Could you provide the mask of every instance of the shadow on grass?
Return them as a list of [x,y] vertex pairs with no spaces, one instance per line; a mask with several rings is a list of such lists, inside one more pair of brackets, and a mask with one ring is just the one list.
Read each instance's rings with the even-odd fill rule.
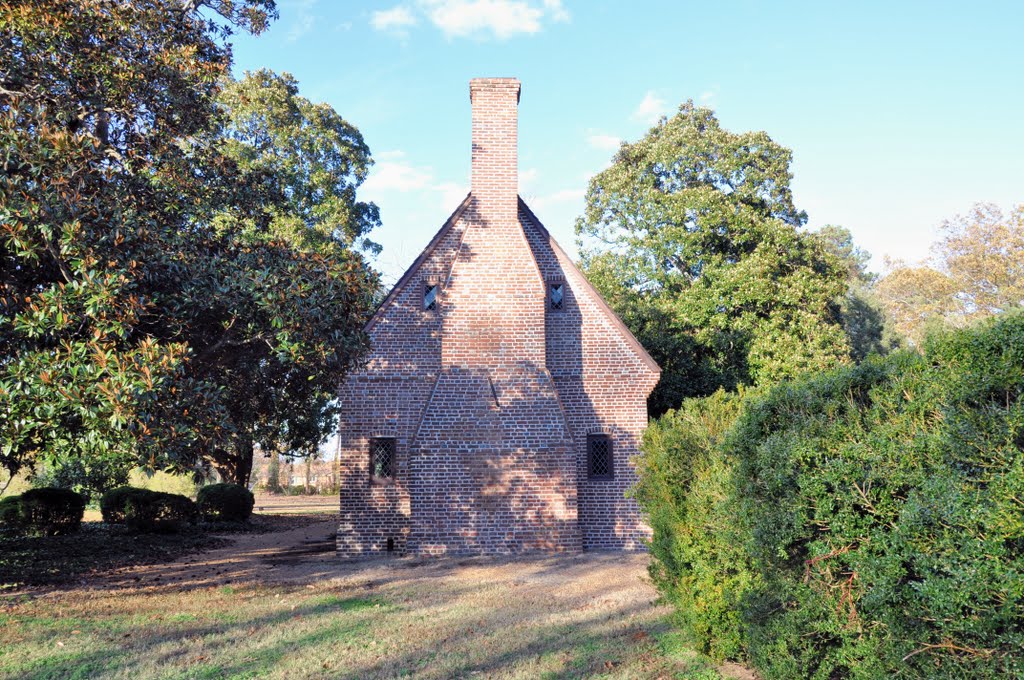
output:
[[[126,624],[105,627],[107,645],[98,650],[79,652],[58,650],[55,654],[20,664],[11,647],[0,655],[0,678],[30,678],[49,679],[92,678],[115,672],[122,676],[149,677],[157,667],[167,672],[177,665],[178,677],[217,677],[243,675],[249,677],[272,668],[289,650],[346,637],[369,626],[369,622],[363,619],[333,622],[312,634],[288,638],[273,646],[255,649],[245,660],[229,667],[201,664],[202,658],[237,645],[238,640],[248,637],[254,629],[273,629],[299,618],[318,618],[341,615],[381,606],[381,600],[356,597],[341,598],[330,594],[317,602],[233,623],[218,623],[190,626],[185,622],[146,629],[131,626],[133,632],[122,632]],[[36,625],[46,625],[44,620],[36,619]],[[168,645],[174,646],[172,651],[161,650]],[[53,637],[50,626],[45,630]]]

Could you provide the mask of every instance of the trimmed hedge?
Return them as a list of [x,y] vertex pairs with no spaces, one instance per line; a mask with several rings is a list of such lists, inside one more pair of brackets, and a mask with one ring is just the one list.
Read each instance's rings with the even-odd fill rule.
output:
[[245,521],[251,516],[254,504],[254,495],[242,485],[229,483],[219,483],[202,487],[197,493],[197,503],[199,510],[205,519],[212,521]]
[[120,487],[107,492],[101,499],[100,508],[104,521],[111,524],[124,524],[140,532],[168,532],[179,531],[187,524],[195,524],[198,519],[198,508],[192,500],[182,495],[167,493],[132,487]]
[[936,335],[927,340],[921,353],[903,352],[777,387],[770,392],[690,401],[653,424],[646,434],[636,493],[654,528],[652,576],[676,609],[676,622],[706,653],[748,661],[766,678],[877,678],[881,677],[978,678],[1024,677],[1024,315],[1015,314],[975,328]]
[[0,525],[16,533],[49,536],[73,533],[79,529],[83,518],[86,501],[83,496],[68,489],[47,487],[28,490],[19,496],[0,499]]

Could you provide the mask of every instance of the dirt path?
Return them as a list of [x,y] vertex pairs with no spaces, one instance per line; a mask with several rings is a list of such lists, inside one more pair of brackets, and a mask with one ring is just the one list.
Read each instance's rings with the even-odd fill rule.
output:
[[126,567],[90,578],[90,588],[113,588],[154,589],[232,585],[257,582],[280,582],[311,581],[326,577],[340,562],[335,555],[335,535],[338,525],[338,518],[332,517],[287,530],[264,533],[226,534],[229,544],[224,547],[201,553],[188,555],[169,563]]

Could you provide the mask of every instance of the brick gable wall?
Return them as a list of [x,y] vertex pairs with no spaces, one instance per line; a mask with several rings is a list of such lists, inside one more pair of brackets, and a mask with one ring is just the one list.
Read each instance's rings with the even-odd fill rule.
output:
[[[517,196],[516,132],[519,83],[510,79],[480,79],[470,82],[473,111],[472,192],[393,291],[368,327],[374,351],[365,369],[351,376],[341,388],[342,518],[337,547],[341,555],[352,556],[383,551],[390,542],[395,550],[431,554],[504,553],[538,549],[637,548],[646,533],[635,504],[623,496],[636,477],[630,462],[646,419],[646,398],[657,379],[657,369]],[[601,432],[614,441],[616,475],[608,481],[587,479],[586,435]],[[369,477],[369,441],[377,435],[396,438],[396,473],[392,484],[372,484]],[[565,282],[566,300],[562,311],[548,310],[548,280]],[[422,309],[425,286],[438,285],[437,310]]]

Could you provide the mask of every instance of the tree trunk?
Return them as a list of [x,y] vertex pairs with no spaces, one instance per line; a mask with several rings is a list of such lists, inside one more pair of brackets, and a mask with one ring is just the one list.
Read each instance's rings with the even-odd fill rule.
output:
[[311,466],[312,457],[307,457],[305,461],[305,479],[304,492],[307,496],[310,494],[310,488]]
[[280,458],[278,452],[275,450],[269,453],[270,459],[268,466],[267,488],[270,493],[281,493],[282,490],[280,482]]
[[247,433],[242,433],[236,442],[235,450],[236,466],[235,478],[232,481],[237,484],[247,487],[251,473],[254,454],[254,443],[252,437]]

